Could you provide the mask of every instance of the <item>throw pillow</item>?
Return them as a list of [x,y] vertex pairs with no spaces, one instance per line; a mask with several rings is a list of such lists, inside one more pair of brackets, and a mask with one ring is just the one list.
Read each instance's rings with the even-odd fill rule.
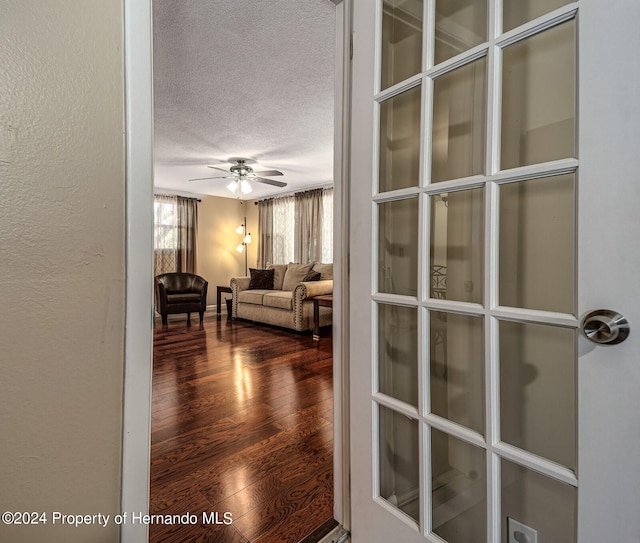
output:
[[321,276],[321,280],[326,280],[333,279],[333,263],[315,263],[313,267],[314,271],[320,272]]
[[250,268],[250,274],[251,278],[250,280],[249,289],[258,289],[273,290],[274,280],[274,269],[256,269]]
[[287,268],[287,264],[270,264],[268,263],[266,267],[268,269],[274,269],[274,281],[273,290],[282,290],[283,281]]
[[291,263],[287,266],[287,270],[284,277],[282,289],[284,291],[292,291],[297,283],[302,282],[312,267],[314,263],[302,264]]
[[321,277],[321,273],[316,271],[315,272],[312,268],[307,274],[303,280],[304,281],[306,282],[311,281],[319,281]]

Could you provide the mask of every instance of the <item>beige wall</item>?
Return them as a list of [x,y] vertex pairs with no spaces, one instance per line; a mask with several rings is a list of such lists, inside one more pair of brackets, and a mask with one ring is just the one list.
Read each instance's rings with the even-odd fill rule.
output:
[[242,223],[245,215],[247,219],[247,230],[252,236],[252,242],[249,246],[248,253],[248,267],[255,267],[257,261],[258,239],[258,208],[253,202],[209,196],[203,196],[198,208],[198,258],[197,273],[206,279],[209,283],[207,305],[216,305],[216,286],[220,285],[229,286],[231,278],[244,275],[244,254],[236,251],[236,246],[242,242],[242,236],[236,233],[235,229]]
[[[0,61],[3,73],[0,79],[0,273],[3,279],[0,338],[0,511],[35,511],[115,515],[120,509],[120,486],[124,311],[124,163],[122,3],[99,0],[4,0],[0,5]],[[107,527],[76,528],[53,525],[50,516],[48,524],[35,527],[0,525],[0,542],[118,542],[118,531],[113,522]]]

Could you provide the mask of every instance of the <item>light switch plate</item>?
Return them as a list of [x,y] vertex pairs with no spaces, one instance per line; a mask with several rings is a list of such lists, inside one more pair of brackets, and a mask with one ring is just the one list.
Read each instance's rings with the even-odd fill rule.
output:
[[538,543],[537,530],[525,525],[518,521],[507,516],[508,538],[508,543]]

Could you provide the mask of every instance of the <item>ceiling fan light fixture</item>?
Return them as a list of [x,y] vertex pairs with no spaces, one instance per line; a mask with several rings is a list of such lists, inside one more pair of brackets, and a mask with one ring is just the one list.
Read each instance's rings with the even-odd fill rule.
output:
[[210,177],[194,178],[188,181],[200,181],[212,179],[233,179],[226,187],[232,194],[239,199],[253,192],[253,182],[265,184],[281,188],[287,186],[287,183],[266,178],[268,177],[285,175],[277,170],[267,170],[255,171],[246,163],[255,163],[255,160],[242,158],[233,158],[229,161],[235,161],[234,165],[230,167],[228,171],[211,165],[207,167],[225,172],[226,175],[219,175]]
[[234,193],[236,193],[238,186],[238,182],[237,180],[233,180],[228,184],[226,188],[231,192]]
[[240,182],[240,186],[242,194],[245,195],[250,193],[253,191],[253,187],[251,185],[246,179],[242,179]]

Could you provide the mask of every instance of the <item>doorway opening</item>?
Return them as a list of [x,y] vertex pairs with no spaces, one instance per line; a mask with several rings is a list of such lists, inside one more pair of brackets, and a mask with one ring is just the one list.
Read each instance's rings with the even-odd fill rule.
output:
[[[343,353],[342,338],[338,337],[337,345],[334,344],[334,351],[339,353]],[[342,502],[340,496],[336,496],[337,503],[333,510],[338,511],[342,509]],[[341,210],[343,206],[339,197],[335,203],[335,210]],[[336,157],[336,165],[334,169],[337,172],[341,171],[342,167],[339,161],[339,157]],[[341,479],[342,468],[340,465],[336,473],[336,481],[340,477]],[[340,495],[344,486],[341,482],[336,484],[336,486],[340,487],[338,492]],[[340,450],[341,444],[337,442],[336,446],[336,450]],[[341,265],[337,256],[335,264],[337,265]],[[333,220],[339,223],[340,219],[337,213],[337,218]],[[335,415],[337,416],[342,416],[342,412],[338,411]],[[127,502],[124,498],[126,492],[126,487],[123,496],[123,503]],[[124,467],[125,475],[125,481],[127,468],[125,461],[125,469]],[[123,540],[125,539],[124,535],[126,530],[123,530]],[[340,39],[343,37],[339,34],[338,38]],[[339,300],[337,300],[337,304],[339,308]],[[341,385],[338,390],[342,390]],[[340,57],[337,61],[341,62]],[[346,234],[343,234],[343,240]],[[333,329],[336,330],[335,324]],[[127,435],[126,429],[124,434]],[[150,195],[146,195],[147,199]],[[339,337],[342,333],[340,331]],[[343,87],[340,85],[340,89]],[[336,251],[337,254],[340,251]],[[336,515],[337,518],[340,515]],[[338,130],[338,127],[335,128]]]

